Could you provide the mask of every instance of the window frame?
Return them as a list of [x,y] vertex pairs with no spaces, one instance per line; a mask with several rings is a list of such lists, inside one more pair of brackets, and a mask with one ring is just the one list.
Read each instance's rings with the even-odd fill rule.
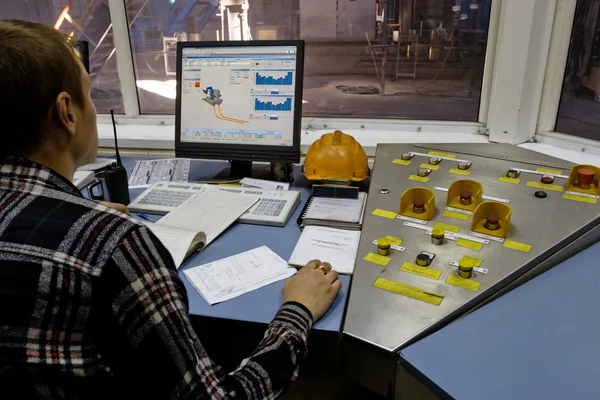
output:
[[[312,132],[336,129],[352,130],[360,142],[377,140],[388,141],[402,141],[407,139],[402,134],[409,135],[413,141],[421,141],[430,133],[440,133],[490,136],[490,130],[501,130],[496,121],[511,118],[517,120],[520,115],[508,115],[503,111],[511,107],[515,101],[521,102],[533,94],[533,99],[542,97],[541,88],[533,87],[521,92],[521,98],[517,99],[499,95],[500,89],[510,84],[506,67],[508,63],[506,51],[502,52],[500,44],[506,43],[514,31],[526,38],[520,46],[529,46],[535,41],[531,39],[531,22],[547,19],[548,10],[540,17],[540,7],[531,7],[525,16],[521,15],[521,25],[507,29],[503,29],[513,16],[523,14],[518,7],[521,0],[493,0],[491,5],[490,24],[488,28],[488,37],[478,118],[478,122],[446,121],[428,121],[396,119],[384,119],[303,117],[302,122],[303,137],[311,137]],[[121,145],[128,148],[173,150],[173,143],[175,119],[174,115],[148,115],[140,113],[139,101],[135,78],[132,48],[131,47],[125,2],[121,0],[108,0],[114,32],[119,74],[125,107],[125,114],[116,116],[117,123],[127,131]],[[100,146],[112,147],[112,127],[109,115],[98,115]],[[494,135],[493,142],[521,143],[531,141],[535,132],[535,119],[533,129],[525,135],[514,132],[508,134]],[[524,60],[518,60],[523,82],[529,64],[532,60],[528,58]],[[539,2],[559,3],[568,2],[573,0],[532,0]],[[541,57],[535,57],[535,61],[540,62],[548,54],[543,51]],[[389,135],[391,131],[399,133],[397,140]],[[448,136],[448,142],[459,140],[454,136]],[[303,139],[303,149],[308,142]],[[151,127],[153,133],[147,133]]]
[[542,93],[542,97],[534,141],[541,143],[589,154],[600,155],[600,141],[593,140],[557,131],[556,125],[562,93],[564,78],[577,2],[577,0],[557,0],[556,12],[554,16],[551,40],[549,46],[549,54]]

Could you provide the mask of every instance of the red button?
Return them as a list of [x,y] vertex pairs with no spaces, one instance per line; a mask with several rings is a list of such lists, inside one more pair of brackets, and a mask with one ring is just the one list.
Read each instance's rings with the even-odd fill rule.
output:
[[422,199],[421,201],[420,199],[418,200],[414,200],[413,204],[415,208],[422,208],[424,207],[424,203]]
[[494,224],[492,225],[498,224],[499,220],[499,216],[495,214],[491,214],[487,217],[487,222],[490,224]]
[[545,184],[552,184],[554,182],[554,178],[551,176],[544,176],[541,178],[541,182]]
[[460,194],[461,199],[467,200],[471,199],[472,195],[473,194],[469,191],[462,191]]
[[593,182],[595,174],[595,171],[591,169],[587,168],[582,168],[577,171],[578,175],[578,179],[579,185],[590,186]]

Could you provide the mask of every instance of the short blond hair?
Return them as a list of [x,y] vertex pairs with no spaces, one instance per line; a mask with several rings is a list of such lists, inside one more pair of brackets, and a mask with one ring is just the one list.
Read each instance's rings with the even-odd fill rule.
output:
[[84,100],[81,79],[82,69],[74,53],[71,40],[65,35],[49,26],[31,22],[16,20],[0,20],[0,121],[14,121],[15,125],[1,135],[0,153],[4,153],[21,155],[36,149],[42,141],[44,128],[48,120],[48,115],[58,95],[62,92],[69,93],[75,104],[82,107]]

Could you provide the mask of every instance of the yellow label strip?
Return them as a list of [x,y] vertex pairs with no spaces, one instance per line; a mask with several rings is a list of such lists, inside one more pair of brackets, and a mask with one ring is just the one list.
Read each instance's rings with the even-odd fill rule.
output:
[[434,225],[433,229],[441,229],[445,231],[455,233],[459,233],[461,227],[457,226],[439,222]]
[[513,184],[518,184],[520,183],[520,179],[516,178],[503,177],[499,177],[498,180],[500,182],[508,183]]
[[395,164],[407,166],[410,165],[411,161],[412,160],[410,160],[395,159],[391,162]]
[[466,255],[462,258],[470,261],[473,263],[474,267],[480,267],[482,263],[484,261],[478,258]]
[[540,182],[532,181],[528,181],[526,185],[526,186],[536,188],[553,191],[562,192],[563,191],[563,187],[558,185],[546,184]]
[[403,243],[403,239],[392,236],[386,236],[386,238],[390,240],[391,244],[392,245],[399,246]]
[[420,169],[421,168],[429,169],[435,171],[439,170],[440,166],[439,164],[437,165],[435,165],[423,163],[420,165]]
[[405,262],[400,269],[405,272],[435,280],[438,280],[442,273],[442,271],[432,269],[428,267],[422,267],[411,263]]
[[592,204],[597,204],[598,199],[590,197],[574,195],[572,194],[566,194],[562,195],[563,199],[581,202]]
[[484,244],[461,238],[457,240],[457,245],[461,247],[476,251],[479,251],[483,248]]
[[387,257],[373,253],[368,253],[364,258],[364,260],[384,267],[388,264],[391,259]]
[[432,156],[450,158],[456,158],[457,156],[458,155],[446,153],[434,151],[430,151],[429,153],[428,151],[428,155]]
[[480,286],[480,282],[469,279],[467,279],[454,275],[449,275],[446,281],[447,284],[458,287],[468,290],[477,292]]
[[503,244],[503,247],[523,252],[528,253],[530,252],[532,247],[531,245],[518,242],[509,240],[505,240]]
[[443,214],[444,217],[451,218],[464,221],[468,220],[470,216],[469,214],[466,214],[453,211],[446,210]]
[[467,170],[461,170],[457,168],[451,168],[449,171],[450,173],[463,176],[467,176],[470,175],[471,172]]
[[374,283],[373,286],[377,288],[415,299],[421,301],[438,306],[442,303],[443,296],[437,294],[424,291],[424,290],[407,285],[382,278],[378,278]]
[[553,169],[545,168],[538,168],[537,167],[536,172],[541,173],[556,175],[562,175],[562,170]]
[[408,179],[410,180],[419,182],[424,183],[428,182],[430,178],[428,177],[422,177],[415,175],[410,175]]
[[389,219],[394,219],[396,218],[398,214],[394,212],[390,211],[383,210],[379,209],[375,209],[372,213],[372,215],[373,215]]

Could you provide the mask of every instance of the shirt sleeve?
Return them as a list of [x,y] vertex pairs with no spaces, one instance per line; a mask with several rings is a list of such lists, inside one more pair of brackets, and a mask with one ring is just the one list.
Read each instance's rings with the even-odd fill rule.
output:
[[100,326],[103,354],[121,394],[141,398],[157,398],[197,399],[207,395],[212,399],[272,399],[278,397],[297,376],[299,361],[306,355],[308,338],[313,322],[311,313],[301,304],[290,302],[280,308],[258,347],[235,371],[228,373],[210,359],[190,324],[185,287],[178,276],[170,254],[146,227],[140,227],[130,232],[116,247],[111,260],[105,267],[100,278],[101,297],[104,303]]

